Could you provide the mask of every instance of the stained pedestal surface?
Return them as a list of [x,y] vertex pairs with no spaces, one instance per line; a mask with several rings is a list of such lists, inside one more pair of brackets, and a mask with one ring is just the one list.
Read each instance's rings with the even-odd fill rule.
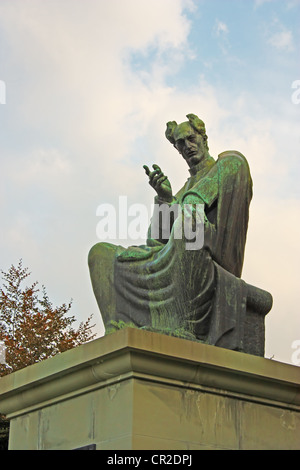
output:
[[300,449],[300,371],[298,367],[251,355],[155,333],[129,328],[106,336],[4,377],[0,381],[0,412],[7,414],[11,421],[9,449],[39,450],[48,449],[69,450],[92,445],[98,450],[107,449],[191,450],[198,449]]

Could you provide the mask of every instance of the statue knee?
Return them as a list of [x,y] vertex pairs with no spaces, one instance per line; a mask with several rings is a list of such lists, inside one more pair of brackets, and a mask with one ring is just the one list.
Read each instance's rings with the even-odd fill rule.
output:
[[97,258],[101,251],[101,243],[97,243],[91,248],[88,254],[88,265],[91,266],[94,264],[96,258]]
[[116,254],[123,250],[123,248],[106,242],[99,242],[93,246],[90,250],[88,254],[88,264],[91,270],[96,264],[98,265],[102,264],[106,266],[110,265],[114,261]]

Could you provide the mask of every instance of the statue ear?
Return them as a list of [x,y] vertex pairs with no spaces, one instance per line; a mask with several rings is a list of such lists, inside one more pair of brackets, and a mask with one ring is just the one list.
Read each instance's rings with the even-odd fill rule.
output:
[[187,117],[191,125],[198,133],[205,134],[205,126],[204,122],[195,115],[193,114],[189,114],[185,117]]
[[165,134],[167,139],[174,145],[175,142],[174,135],[175,128],[177,127],[177,123],[175,121],[171,121],[167,123],[167,128]]

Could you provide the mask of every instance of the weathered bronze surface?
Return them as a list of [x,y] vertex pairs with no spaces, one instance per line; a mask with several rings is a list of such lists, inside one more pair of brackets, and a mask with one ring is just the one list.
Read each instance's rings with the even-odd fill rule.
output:
[[[153,165],[153,171],[144,166],[150,184],[156,192],[154,214],[149,228],[147,241],[145,245],[126,248],[108,243],[98,243],[90,250],[88,260],[93,289],[107,333],[127,325],[146,329],[226,348],[264,356],[264,318],[272,306],[272,296],[267,292],[250,285],[241,279],[248,223],[249,207],[252,196],[252,181],[248,164],[244,156],[235,150],[221,153],[216,161],[210,156],[204,122],[193,114],[188,114],[188,121],[178,125],[175,121],[167,123],[166,136],[189,165],[190,176],[180,191],[173,196],[171,184],[158,165]],[[197,211],[199,207],[203,207],[203,217],[200,224]],[[159,216],[159,211],[166,207],[168,217]],[[203,232],[203,243],[197,248],[197,236],[200,241]],[[190,222],[190,231],[187,236],[186,221]]]

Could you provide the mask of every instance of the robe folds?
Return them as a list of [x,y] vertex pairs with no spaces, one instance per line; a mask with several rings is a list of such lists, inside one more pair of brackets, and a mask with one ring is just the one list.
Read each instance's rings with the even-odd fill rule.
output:
[[[120,321],[142,328],[171,333],[179,336],[227,348],[243,351],[244,325],[247,302],[247,285],[241,278],[249,214],[249,207],[252,196],[252,181],[247,161],[243,155],[235,151],[227,151],[220,154],[216,162],[212,157],[208,157],[190,170],[191,176],[169,205],[184,211],[186,205],[194,207],[198,205],[204,207],[204,215],[201,225],[195,222],[195,211],[190,213],[194,230],[202,230],[204,234],[203,243],[199,249],[187,249],[187,240],[182,229],[182,237],[176,237],[178,225],[183,223],[184,217],[175,216],[170,222],[170,232],[165,236],[164,227],[159,227],[159,218],[153,216],[145,245],[125,248],[107,243],[97,243],[90,251],[88,260],[93,290],[107,331],[112,323]],[[158,208],[164,202],[155,197],[155,203]],[[152,238],[153,228],[159,235]]]

